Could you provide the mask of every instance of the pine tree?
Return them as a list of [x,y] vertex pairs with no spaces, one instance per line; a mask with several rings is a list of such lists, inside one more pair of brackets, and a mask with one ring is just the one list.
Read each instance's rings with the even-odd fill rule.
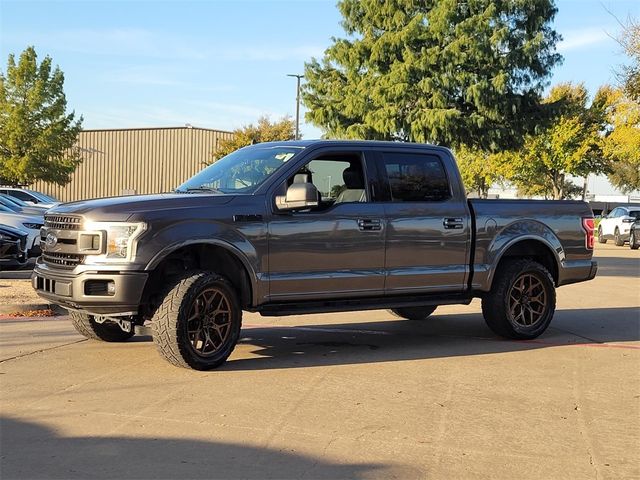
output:
[[341,0],[338,4],[347,38],[334,39],[321,60],[313,60],[305,66],[306,84],[303,91],[303,100],[308,109],[307,120],[321,127],[332,137],[404,140],[436,143],[455,147],[462,144],[486,151],[495,151],[519,146],[523,132],[528,131],[541,120],[539,97],[551,70],[562,59],[554,50],[560,36],[549,26],[556,12],[553,0],[377,0]]

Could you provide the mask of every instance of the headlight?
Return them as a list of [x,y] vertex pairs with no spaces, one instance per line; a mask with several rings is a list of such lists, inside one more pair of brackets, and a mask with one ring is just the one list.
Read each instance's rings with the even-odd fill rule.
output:
[[30,223],[23,223],[23,226],[29,229],[37,229],[39,230],[43,225],[44,224]]
[[106,253],[99,255],[92,256],[92,261],[104,261],[108,262],[129,261],[135,256],[136,239],[146,230],[146,225],[141,222],[137,223],[115,222],[87,222],[83,229],[87,231],[101,231],[106,232]]
[[5,235],[1,233],[0,234],[0,241],[9,240],[10,240],[10,237]]

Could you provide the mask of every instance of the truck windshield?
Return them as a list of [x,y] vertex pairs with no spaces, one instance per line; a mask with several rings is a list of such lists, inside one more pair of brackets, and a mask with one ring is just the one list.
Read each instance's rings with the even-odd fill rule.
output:
[[180,193],[197,192],[234,193],[253,193],[258,186],[283,165],[304,149],[300,147],[280,146],[264,146],[256,145],[240,149],[222,158],[200,172],[178,187],[175,191]]

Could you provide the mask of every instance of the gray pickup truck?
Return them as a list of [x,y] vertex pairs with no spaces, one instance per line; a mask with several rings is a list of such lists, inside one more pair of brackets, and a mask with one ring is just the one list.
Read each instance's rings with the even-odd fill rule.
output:
[[118,343],[150,327],[159,353],[174,365],[204,370],[219,366],[229,357],[239,338],[243,309],[267,316],[387,308],[403,319],[424,320],[441,304],[467,304],[475,297],[481,297],[484,319],[495,333],[511,339],[532,339],[545,332],[555,312],[555,287],[594,278],[597,266],[592,259],[594,222],[589,206],[578,201],[468,200],[453,156],[447,148],[409,143],[337,141],[297,141],[256,144],[236,151],[196,174],[172,193],[98,199],[62,204],[48,211],[42,231],[43,254],[37,261],[32,280],[39,296],[68,309],[75,328],[85,337]]

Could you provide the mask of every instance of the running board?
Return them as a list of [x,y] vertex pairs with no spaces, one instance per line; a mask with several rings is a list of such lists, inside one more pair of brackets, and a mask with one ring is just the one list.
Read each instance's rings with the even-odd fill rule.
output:
[[368,310],[400,308],[404,307],[433,306],[449,304],[469,304],[474,296],[466,293],[413,296],[399,296],[330,300],[309,300],[267,303],[251,310],[259,312],[263,316],[282,316],[302,314]]

